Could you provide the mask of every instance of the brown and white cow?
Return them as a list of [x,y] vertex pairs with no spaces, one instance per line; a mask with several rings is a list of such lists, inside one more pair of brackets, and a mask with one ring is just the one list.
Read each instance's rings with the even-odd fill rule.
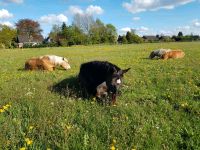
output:
[[54,69],[58,66],[62,66],[61,67],[67,70],[71,68],[69,64],[67,59],[66,58],[54,55],[44,55],[46,56],[34,57],[30,59],[25,62],[25,69],[28,70],[46,70],[51,71],[56,70]]

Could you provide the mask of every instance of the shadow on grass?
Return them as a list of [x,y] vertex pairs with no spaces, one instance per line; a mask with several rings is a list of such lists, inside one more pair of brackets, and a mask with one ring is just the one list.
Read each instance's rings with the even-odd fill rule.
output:
[[58,83],[55,84],[49,88],[51,91],[57,93],[62,96],[69,97],[77,99],[78,98],[88,98],[88,96],[80,86],[79,83],[78,78],[76,76],[72,76],[63,80]]
[[[72,98],[76,100],[91,100],[95,97],[93,96],[88,94],[84,88],[81,88],[77,77],[72,76],[63,80],[58,83],[57,83],[50,87],[49,88],[51,91],[57,93],[61,96],[68,97]],[[98,104],[103,105],[111,105],[111,100],[110,102],[109,97],[97,98],[97,96],[95,100]]]
[[16,70],[21,71],[28,71],[24,69],[26,68],[20,68]]
[[[112,95],[102,97],[100,98],[96,97],[97,98],[93,99],[94,97],[93,95],[87,93],[86,89],[85,89],[81,87],[77,76],[72,76],[63,80],[58,83],[54,84],[54,85],[49,87],[49,90],[52,92],[57,93],[61,96],[63,96],[67,98],[71,98],[75,100],[94,100],[100,105],[109,106],[107,105],[112,105],[111,96]],[[119,90],[118,89],[117,95],[119,96],[121,95],[121,91]]]
[[149,60],[162,60],[159,58],[152,58],[152,59],[148,57],[144,57],[140,59]]
[[150,60],[148,57],[143,57],[140,59],[149,59]]
[[[47,71],[48,73],[48,70],[41,69],[37,69],[31,70],[23,68],[18,68],[17,71],[22,71],[20,72],[27,71],[25,72],[30,71]],[[54,72],[56,70],[66,71],[66,69],[60,67],[56,68],[55,68]]]

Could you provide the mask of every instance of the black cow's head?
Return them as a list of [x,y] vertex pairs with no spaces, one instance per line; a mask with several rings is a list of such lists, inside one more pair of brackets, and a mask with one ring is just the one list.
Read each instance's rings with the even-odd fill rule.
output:
[[121,86],[123,75],[131,69],[129,67],[128,69],[116,71],[116,69],[111,78],[111,85],[118,87],[119,87],[120,84]]
[[116,98],[117,90],[120,86],[122,82],[123,75],[131,69],[130,68],[123,70],[118,70],[120,71],[115,70],[111,77],[108,78],[106,82],[104,82],[98,86],[97,87],[97,91],[98,97],[101,97],[103,94],[103,96],[105,95],[109,95],[107,94],[111,95],[112,99],[112,104],[115,104]]

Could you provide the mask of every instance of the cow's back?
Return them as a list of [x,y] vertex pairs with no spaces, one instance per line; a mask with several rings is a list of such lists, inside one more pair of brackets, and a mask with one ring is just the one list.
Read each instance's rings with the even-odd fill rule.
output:
[[167,52],[163,55],[163,59],[176,58],[182,58],[186,55],[185,54],[182,50],[176,50]]

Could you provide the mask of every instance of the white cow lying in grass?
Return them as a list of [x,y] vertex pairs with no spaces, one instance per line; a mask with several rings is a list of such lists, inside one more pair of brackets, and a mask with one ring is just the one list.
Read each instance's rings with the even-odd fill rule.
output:
[[162,58],[163,55],[167,52],[171,51],[171,49],[160,49],[152,51],[149,57],[150,59],[157,58]]
[[45,58],[49,60],[52,64],[56,66],[60,66],[65,69],[67,70],[71,68],[69,64],[67,59],[64,57],[62,57],[54,55],[44,55],[46,56],[42,56],[39,58],[44,59]]

